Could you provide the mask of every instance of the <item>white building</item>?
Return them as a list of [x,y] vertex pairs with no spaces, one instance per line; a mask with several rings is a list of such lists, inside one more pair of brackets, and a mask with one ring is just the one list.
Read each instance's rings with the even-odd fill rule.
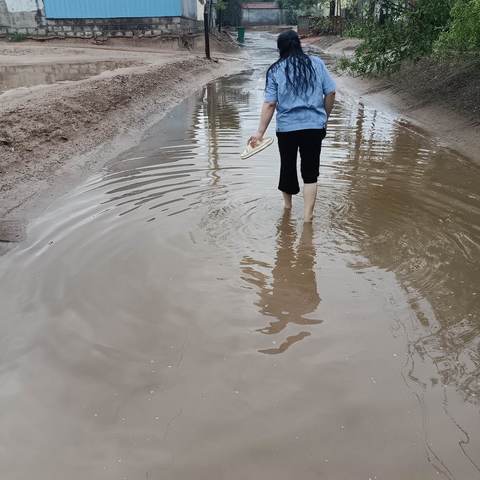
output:
[[44,6],[43,4],[43,0],[0,0],[0,27],[27,28],[36,28],[38,25],[38,18],[41,18]]
[[202,21],[203,21],[204,15],[205,0],[197,0],[197,20]]

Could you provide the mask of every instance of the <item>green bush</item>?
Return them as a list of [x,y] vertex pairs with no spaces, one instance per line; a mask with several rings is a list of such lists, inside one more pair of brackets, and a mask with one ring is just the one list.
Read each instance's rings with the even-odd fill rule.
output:
[[448,52],[453,50],[463,52],[473,51],[480,52],[480,0],[457,0],[452,9],[451,15],[452,19],[447,29],[441,33],[435,45],[435,50],[440,53]]
[[352,60],[342,63],[353,73],[364,75],[373,75],[385,72],[389,72],[397,69],[403,59],[409,56],[409,45],[404,32],[405,29],[403,23],[393,22],[389,22],[381,26],[378,25],[372,26],[363,43],[358,47]]
[[318,16],[320,17],[312,17],[310,20],[310,30],[312,34],[317,35],[324,35],[333,34],[334,28],[330,18],[328,17],[324,17]]
[[365,42],[358,48],[352,61],[348,62],[348,69],[354,73],[365,75],[373,75],[398,70],[404,60],[416,60],[432,52],[436,40],[449,23],[453,0],[417,0],[414,6],[398,9],[386,18],[383,25],[372,19],[356,32]]
[[346,57],[341,57],[337,60],[336,64],[336,68],[341,71],[343,70],[345,71],[350,69],[350,60]]
[[15,32],[11,34],[10,34],[8,38],[9,38],[9,41],[14,42],[21,42],[26,40],[27,39],[27,35],[23,33]]
[[365,19],[359,19],[357,20],[352,20],[347,23],[343,34],[345,37],[360,38],[362,39],[367,37],[369,34],[371,29],[374,24],[373,20]]

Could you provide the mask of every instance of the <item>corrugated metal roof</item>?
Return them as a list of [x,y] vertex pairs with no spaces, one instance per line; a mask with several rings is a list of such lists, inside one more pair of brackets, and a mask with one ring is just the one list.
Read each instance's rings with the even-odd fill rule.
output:
[[241,8],[246,9],[278,9],[279,7],[277,3],[275,2],[249,2],[247,3],[243,3],[241,4]]
[[78,19],[82,18],[86,19],[97,18],[128,18],[149,17],[178,16],[182,16],[182,0],[77,0],[44,0],[45,6],[46,17],[56,19]]

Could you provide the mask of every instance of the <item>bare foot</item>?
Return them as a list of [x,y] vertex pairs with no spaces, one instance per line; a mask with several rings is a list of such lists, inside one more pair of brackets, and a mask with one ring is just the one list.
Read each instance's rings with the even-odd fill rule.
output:
[[304,219],[305,223],[312,223],[313,219],[313,214],[316,200],[317,190],[317,183],[313,183],[309,184],[304,184]]
[[287,210],[292,208],[292,195],[282,192],[283,194],[284,204],[284,208],[287,209]]

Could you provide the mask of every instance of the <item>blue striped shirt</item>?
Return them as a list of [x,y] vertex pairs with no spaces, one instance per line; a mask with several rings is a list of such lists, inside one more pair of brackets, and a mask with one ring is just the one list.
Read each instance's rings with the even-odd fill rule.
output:
[[285,61],[281,62],[278,67],[269,73],[266,84],[265,97],[265,102],[276,102],[277,116],[276,114],[277,131],[284,132],[307,129],[318,129],[325,128],[327,117],[324,104],[324,96],[335,91],[335,84],[323,61],[318,57],[310,56],[311,61],[316,73],[316,81],[312,89],[311,87],[305,95],[296,95],[287,85],[285,70]]

